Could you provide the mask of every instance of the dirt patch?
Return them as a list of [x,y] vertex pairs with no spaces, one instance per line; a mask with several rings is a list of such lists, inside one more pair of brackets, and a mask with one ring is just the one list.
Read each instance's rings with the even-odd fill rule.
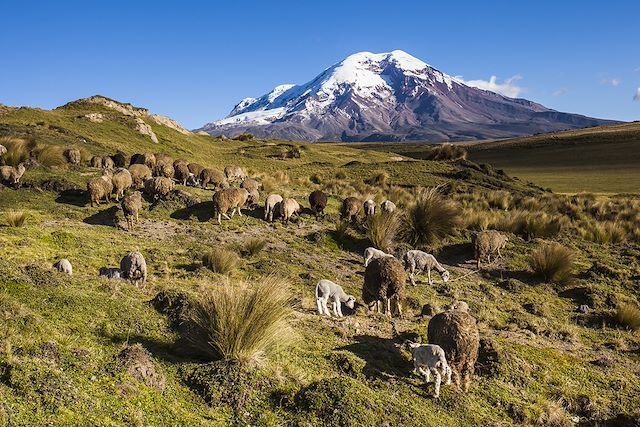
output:
[[165,387],[166,381],[165,377],[156,368],[148,352],[139,344],[135,344],[125,348],[117,355],[117,361],[120,366],[134,378],[142,382],[149,387],[157,388],[161,390]]

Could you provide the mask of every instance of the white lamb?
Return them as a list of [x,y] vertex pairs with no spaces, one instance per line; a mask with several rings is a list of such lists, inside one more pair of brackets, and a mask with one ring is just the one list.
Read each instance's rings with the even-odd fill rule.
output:
[[54,264],[54,268],[58,271],[65,274],[72,275],[72,265],[68,259],[64,258]]
[[425,252],[417,250],[409,250],[404,256],[403,260],[405,269],[409,271],[410,275],[411,284],[416,287],[415,278],[416,272],[427,270],[429,286],[433,284],[431,276],[431,270],[436,269],[440,274],[445,284],[449,279],[449,274],[447,270],[439,264],[434,256]]
[[374,200],[369,199],[364,202],[363,206],[365,214],[366,217],[370,217],[374,215],[375,214],[376,204]]
[[410,343],[409,345],[413,357],[414,371],[417,374],[422,374],[425,378],[426,383],[430,382],[431,375],[433,375],[435,384],[434,397],[438,399],[439,395],[442,376],[446,377],[445,385],[451,385],[451,369],[447,363],[444,350],[440,346],[432,344],[422,345],[418,343]]
[[396,209],[396,204],[389,200],[385,200],[385,201],[381,203],[381,209],[383,212],[390,213],[394,212]]
[[277,204],[283,201],[283,197],[277,194],[270,194],[266,199],[265,203],[264,214],[264,220],[268,220],[269,222],[273,222],[274,210]]
[[315,293],[317,305],[318,313],[330,316],[329,310],[326,303],[331,299],[334,316],[343,317],[341,307],[341,303],[343,303],[352,310],[354,308],[355,300],[354,296],[346,294],[340,286],[330,280],[322,279],[317,283]]
[[368,265],[373,259],[385,257],[392,257],[394,256],[383,251],[377,249],[373,247],[369,247],[367,248],[366,248],[363,255],[364,261],[364,266],[367,267]]

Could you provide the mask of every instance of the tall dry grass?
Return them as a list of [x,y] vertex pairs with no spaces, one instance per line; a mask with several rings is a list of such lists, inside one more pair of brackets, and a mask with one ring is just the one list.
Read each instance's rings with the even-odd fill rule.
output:
[[618,324],[622,326],[635,331],[640,330],[640,308],[631,304],[625,303],[621,303],[616,309],[615,318]]
[[453,233],[455,228],[460,224],[459,208],[439,193],[437,188],[432,188],[418,192],[415,203],[407,208],[402,221],[402,234],[405,241],[414,247],[419,248],[427,248],[435,243],[439,240]]
[[30,159],[32,150],[36,148],[36,141],[19,138],[9,137],[2,137],[0,140],[0,145],[3,145],[8,151],[0,159],[1,164],[16,166]]
[[400,214],[396,212],[390,213],[379,213],[371,217],[367,221],[367,237],[373,247],[386,252],[390,252],[395,248],[397,239],[402,226],[402,222]]
[[237,267],[239,262],[239,258],[236,252],[223,248],[213,248],[205,253],[202,257],[202,262],[205,267],[216,273],[228,275],[234,271]]
[[547,281],[557,283],[563,283],[567,281],[572,277],[574,270],[575,255],[574,251],[556,242],[546,243],[534,250],[531,255],[529,261],[529,265],[536,275]]
[[10,210],[5,213],[5,220],[9,227],[22,227],[26,220],[27,215],[25,211]]

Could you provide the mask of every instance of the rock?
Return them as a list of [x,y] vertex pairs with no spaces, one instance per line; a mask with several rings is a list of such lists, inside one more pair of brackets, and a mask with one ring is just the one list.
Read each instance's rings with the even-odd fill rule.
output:
[[159,115],[150,115],[151,119],[157,123],[165,126],[175,130],[183,134],[187,135],[191,135],[192,133],[183,127],[177,122],[171,118]]
[[156,135],[153,131],[151,127],[145,121],[139,117],[135,117],[136,127],[136,131],[143,135],[149,136],[154,143],[158,143],[158,140]]
[[103,114],[99,113],[90,113],[83,116],[85,118],[91,122],[96,123],[100,123],[104,122],[105,119]]

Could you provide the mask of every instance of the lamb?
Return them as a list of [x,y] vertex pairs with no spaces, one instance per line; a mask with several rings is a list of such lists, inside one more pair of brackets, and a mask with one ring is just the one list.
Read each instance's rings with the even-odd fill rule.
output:
[[186,161],[185,162],[177,163],[174,167],[174,176],[176,180],[186,186],[188,178],[191,173],[188,168]]
[[369,199],[365,201],[363,205],[364,211],[366,217],[370,217],[374,215],[375,214],[376,206],[376,202],[371,199]]
[[90,160],[90,166],[94,168],[102,169],[103,167],[103,157],[99,156],[93,156]]
[[383,257],[372,260],[365,269],[364,280],[364,284],[362,292],[362,298],[365,304],[367,304],[370,310],[374,310],[380,313],[384,311],[387,316],[392,317],[391,306],[391,300],[395,300],[398,314],[402,317],[401,303],[404,299],[406,275],[401,263],[393,257]]
[[260,183],[254,179],[248,178],[241,182],[240,188],[244,188],[248,190],[246,191],[252,192],[250,191],[254,190],[258,191],[260,188]]
[[274,194],[270,194],[266,199],[265,203],[264,214],[264,219],[270,221],[268,222],[273,222],[274,212],[276,206],[283,201],[282,195]]
[[0,145],[0,156],[1,156],[7,153],[8,152],[7,148],[2,145]]
[[[227,219],[231,219],[237,210],[239,216],[242,216],[241,209],[246,204],[249,194],[246,189],[234,188],[230,188],[217,191],[213,196],[214,212],[217,216],[218,224],[221,224],[222,215]],[[231,218],[226,214],[231,208]]]
[[385,200],[385,201],[381,203],[381,210],[386,213],[391,213],[395,211],[396,209],[396,204],[389,200]]
[[147,280],[147,267],[146,262],[142,254],[138,251],[134,251],[123,257],[120,263],[121,277],[127,279],[138,287],[139,282],[144,286]]
[[354,197],[349,197],[344,199],[342,204],[341,213],[341,218],[355,223],[357,221],[358,215],[362,206],[360,200]]
[[109,156],[105,156],[103,159],[103,168],[106,169],[113,170],[115,167],[115,163],[113,159]]
[[17,188],[20,186],[20,180],[25,173],[26,169],[23,163],[20,163],[17,167],[9,166],[0,166],[0,181],[12,184]]
[[429,285],[434,285],[431,276],[431,270],[436,269],[440,274],[445,284],[449,279],[449,273],[436,259],[433,255],[427,253],[419,250],[410,250],[404,255],[403,260],[405,269],[409,271],[410,280],[412,285],[416,287],[415,278],[416,272],[420,272],[426,269],[428,276],[428,281]]
[[123,271],[118,268],[101,267],[99,270],[99,276],[101,276],[105,277],[109,279],[121,279],[123,273],[121,272]]
[[65,150],[64,150],[63,154],[68,163],[76,165],[80,163],[82,159],[81,152],[76,148],[69,148]]
[[341,307],[341,303],[343,303],[352,310],[354,308],[355,300],[354,296],[346,294],[340,286],[330,280],[322,279],[317,283],[315,291],[318,313],[321,315],[326,314],[324,315],[331,316],[326,303],[331,299],[333,312],[336,317],[343,317]]
[[446,360],[445,353],[440,346],[432,344],[422,345],[418,343],[409,343],[410,350],[413,358],[414,370],[415,374],[422,374],[425,378],[425,383],[430,382],[430,376],[433,375],[435,387],[434,392],[434,397],[438,399],[439,395],[442,375],[445,377],[445,385],[450,385],[452,371]]
[[282,215],[282,220],[287,226],[289,221],[294,214],[299,214],[301,208],[298,202],[291,198],[285,199],[276,206],[276,210]]
[[225,166],[224,171],[225,175],[228,181],[232,183],[235,182],[242,182],[246,178],[246,174],[242,168],[238,166]]
[[144,182],[152,177],[152,173],[151,169],[147,166],[143,164],[136,164],[138,163],[130,165],[128,169],[131,175],[134,188],[140,188]]
[[479,349],[479,334],[475,319],[469,313],[459,310],[450,310],[433,316],[429,322],[427,334],[429,343],[439,345],[445,352],[452,370],[454,382],[467,393],[474,371]]
[[205,169],[204,166],[201,165],[197,163],[189,163],[188,166],[189,171],[195,175],[197,177],[199,177],[203,169]]
[[124,197],[125,191],[132,187],[133,183],[131,174],[128,169],[122,168],[118,168],[114,173],[112,177],[113,189],[114,194],[115,192],[115,200],[119,202],[120,197]]
[[508,237],[495,230],[484,230],[486,231],[481,231],[476,234],[473,240],[475,255],[477,262],[477,268],[480,269],[481,259],[486,256],[490,264],[491,262],[491,255],[498,255],[494,260],[501,256],[500,250],[503,249],[508,241]]
[[109,170],[105,169],[102,176],[95,178],[91,179],[87,184],[87,190],[89,195],[90,201],[92,208],[95,204],[100,205],[100,200],[105,199],[106,202],[109,203],[111,194],[113,190],[112,175]]
[[54,264],[54,268],[58,271],[60,272],[71,276],[73,271],[72,265],[71,264],[69,260],[65,258],[63,258]]
[[138,191],[136,191],[131,194],[123,198],[121,204],[127,224],[128,231],[132,229],[134,225],[134,223],[137,224],[139,220],[139,212],[142,208],[142,194]]
[[309,201],[311,209],[314,213],[317,220],[323,213],[327,205],[328,199],[327,195],[323,191],[317,190],[312,192],[309,196]]
[[203,188],[207,188],[208,184],[213,184],[216,189],[225,189],[229,187],[229,185],[225,176],[222,172],[212,169],[206,168],[201,171],[200,176],[200,183]]
[[164,199],[173,191],[175,187],[174,182],[170,178],[164,177],[155,177],[149,179],[144,182],[144,191],[149,195],[155,200]]
[[367,248],[366,248],[363,255],[365,269],[373,259],[384,257],[392,257],[394,256],[383,251],[377,249],[373,247],[369,247]]

